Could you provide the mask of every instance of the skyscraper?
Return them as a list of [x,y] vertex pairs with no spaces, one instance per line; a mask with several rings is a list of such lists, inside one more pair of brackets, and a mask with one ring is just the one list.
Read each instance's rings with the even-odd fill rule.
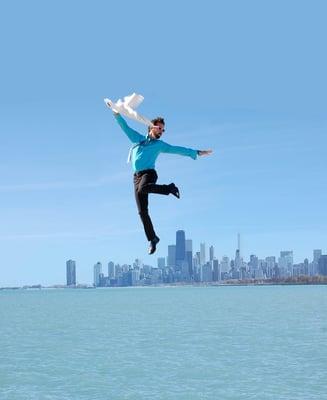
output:
[[192,268],[193,270],[192,275],[194,280],[198,282],[200,281],[200,252],[196,252],[193,258],[192,263]]
[[327,276],[327,255],[322,255],[319,257],[318,266],[318,273],[321,275]]
[[290,276],[292,275],[293,261],[293,251],[281,251],[280,254],[278,261],[279,272],[281,277]]
[[168,245],[168,249],[167,266],[169,267],[173,267],[175,266],[176,256],[176,245]]
[[189,265],[187,261],[185,259],[181,264],[181,277],[182,281],[189,281],[191,278],[189,270]]
[[115,269],[114,262],[110,261],[108,264],[108,278],[110,279],[114,279],[115,277]]
[[94,266],[94,285],[95,287],[99,286],[100,282],[100,276],[102,272],[102,266],[101,262],[97,262]]
[[200,262],[201,266],[205,264],[206,260],[206,247],[205,243],[200,243]]
[[214,260],[214,247],[212,246],[210,246],[209,251],[209,260],[212,261]]
[[319,260],[322,254],[322,250],[320,249],[316,249],[314,250],[313,251],[313,258],[311,270],[311,275],[315,275],[319,273],[318,268],[318,266]]
[[185,249],[187,253],[188,251],[192,253],[193,249],[192,239],[186,239],[185,244]]
[[66,282],[67,286],[76,285],[76,262],[72,260],[68,260],[66,263]]
[[220,269],[218,259],[214,259],[210,262],[212,262],[213,270],[213,281],[220,281],[221,277]]
[[314,250],[313,251],[313,261],[317,263],[318,263],[319,259],[322,254],[322,250],[320,249],[316,249]]
[[258,261],[258,257],[256,255],[252,254],[250,256],[250,260],[248,264],[249,268],[249,272],[252,278],[253,278],[257,275],[257,271],[259,266]]
[[277,275],[276,264],[276,260],[275,256],[268,256],[270,257],[266,257],[265,262],[266,260],[267,270],[267,276],[271,278]]
[[201,266],[201,281],[204,282],[211,282],[213,279],[212,268],[212,264],[211,262],[207,262],[207,263]]
[[189,273],[189,277],[192,278],[194,274],[193,273],[193,248],[192,241],[191,239],[187,239],[186,242],[186,260],[188,265]]
[[178,230],[176,233],[176,267],[178,267],[178,269],[181,269],[182,264],[185,260],[186,253],[185,250],[185,232],[182,230]]
[[235,255],[235,269],[238,270],[242,267],[242,260],[240,256],[240,252],[239,249],[237,249]]
[[230,261],[228,257],[226,256],[225,255],[222,259],[221,264],[221,273],[229,273],[230,269]]

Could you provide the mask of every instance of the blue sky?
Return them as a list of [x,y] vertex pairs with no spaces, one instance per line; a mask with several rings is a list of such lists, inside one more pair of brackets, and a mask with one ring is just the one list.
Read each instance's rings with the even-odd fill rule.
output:
[[[0,146],[1,150],[0,211],[0,285],[37,283],[50,284],[65,282],[65,261],[71,258],[77,261],[77,278],[79,282],[92,282],[92,266],[100,260],[105,266],[109,260],[131,264],[136,257],[154,266],[158,256],[166,256],[168,244],[174,243],[176,229],[184,229],[196,252],[201,241],[214,246],[217,257],[234,256],[238,232],[241,233],[243,257],[254,253],[261,257],[279,254],[280,250],[293,249],[296,262],[312,256],[313,248],[327,250],[326,179],[326,31],[325,17],[327,9],[325,1],[240,1],[164,2],[129,1],[112,3],[105,1],[81,2],[5,1],[0,10],[1,63],[0,68]],[[161,155],[156,164],[160,183],[173,181],[181,188],[182,198],[150,196],[150,211],[161,242],[155,257],[146,256],[147,244],[134,202],[131,170],[126,160],[130,144],[103,103],[103,97],[117,99],[134,91],[146,97],[139,110],[147,117],[162,115],[166,120],[165,140],[169,143],[199,149],[213,148],[214,155],[196,160],[170,155]],[[129,121],[131,127],[146,132],[142,125]]]

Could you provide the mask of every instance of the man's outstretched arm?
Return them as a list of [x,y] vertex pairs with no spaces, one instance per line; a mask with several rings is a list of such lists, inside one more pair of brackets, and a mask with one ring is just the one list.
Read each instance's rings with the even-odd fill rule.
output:
[[142,135],[133,129],[128,126],[128,125],[122,116],[118,113],[115,113],[114,111],[114,116],[120,126],[124,132],[133,143],[138,143],[145,139],[145,136]]
[[162,141],[161,140],[162,146],[161,151],[165,153],[177,154],[180,155],[184,156],[188,156],[194,159],[196,159],[198,155],[199,156],[208,155],[212,153],[212,150],[196,150],[179,146],[174,146],[169,144]]

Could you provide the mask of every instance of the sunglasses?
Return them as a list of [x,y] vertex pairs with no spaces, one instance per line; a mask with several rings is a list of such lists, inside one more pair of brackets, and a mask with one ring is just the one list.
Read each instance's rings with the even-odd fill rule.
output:
[[163,132],[165,132],[165,129],[163,127],[156,125],[153,126]]

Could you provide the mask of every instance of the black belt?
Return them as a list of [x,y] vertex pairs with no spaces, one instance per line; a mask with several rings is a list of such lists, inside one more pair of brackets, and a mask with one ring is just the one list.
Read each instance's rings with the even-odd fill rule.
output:
[[141,176],[146,173],[152,172],[156,172],[155,169],[147,169],[145,170],[139,171],[134,173],[134,176]]

